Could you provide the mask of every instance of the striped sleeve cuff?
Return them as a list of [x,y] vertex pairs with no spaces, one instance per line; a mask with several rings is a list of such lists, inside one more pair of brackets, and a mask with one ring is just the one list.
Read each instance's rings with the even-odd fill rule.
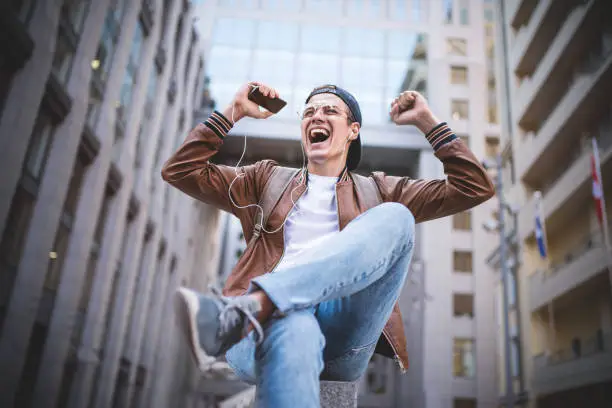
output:
[[211,129],[219,138],[223,139],[228,134],[232,127],[231,121],[228,120],[224,115],[219,112],[215,110],[204,123],[207,127]]
[[429,131],[425,136],[428,141],[432,146],[436,152],[439,148],[457,138],[457,137],[448,126],[446,122],[442,122]]

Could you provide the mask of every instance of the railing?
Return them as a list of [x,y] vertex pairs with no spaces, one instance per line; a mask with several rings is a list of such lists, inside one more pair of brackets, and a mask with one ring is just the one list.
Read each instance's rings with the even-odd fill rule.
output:
[[[597,248],[604,248],[602,231],[590,232],[585,238],[584,237],[576,247],[569,251],[560,259],[558,258],[553,261],[548,269],[539,268],[532,274],[530,278],[533,282],[534,279],[545,279],[554,275],[567,266],[579,259],[592,249]],[[611,223],[608,228],[612,227]]]
[[544,354],[534,356],[534,366],[537,368],[543,368],[578,360],[587,357],[599,354],[612,352],[612,331],[604,333],[601,328],[593,335],[586,338],[578,338],[574,340],[573,347],[571,346],[557,351],[548,356]]

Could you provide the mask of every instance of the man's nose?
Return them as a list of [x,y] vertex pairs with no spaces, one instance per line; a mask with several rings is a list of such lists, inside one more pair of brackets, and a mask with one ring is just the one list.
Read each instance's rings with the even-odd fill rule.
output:
[[318,108],[316,108],[313,116],[313,120],[323,120],[325,116],[325,115],[323,112],[322,106]]

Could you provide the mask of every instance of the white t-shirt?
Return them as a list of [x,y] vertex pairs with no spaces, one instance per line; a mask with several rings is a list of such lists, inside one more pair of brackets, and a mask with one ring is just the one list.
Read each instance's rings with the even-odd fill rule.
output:
[[335,185],[338,177],[329,177],[316,175],[308,173],[308,187],[291,211],[285,224],[284,233],[285,250],[284,255],[276,269],[282,266],[289,266],[306,249],[327,239],[339,231],[338,222],[337,204],[335,190]]

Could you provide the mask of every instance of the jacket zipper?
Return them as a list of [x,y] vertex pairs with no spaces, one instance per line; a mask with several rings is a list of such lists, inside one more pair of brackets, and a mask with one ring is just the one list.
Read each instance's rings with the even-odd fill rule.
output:
[[407,371],[398,353],[396,348],[386,332],[386,330],[383,330],[383,334],[391,347],[395,355],[395,358],[403,374]]

